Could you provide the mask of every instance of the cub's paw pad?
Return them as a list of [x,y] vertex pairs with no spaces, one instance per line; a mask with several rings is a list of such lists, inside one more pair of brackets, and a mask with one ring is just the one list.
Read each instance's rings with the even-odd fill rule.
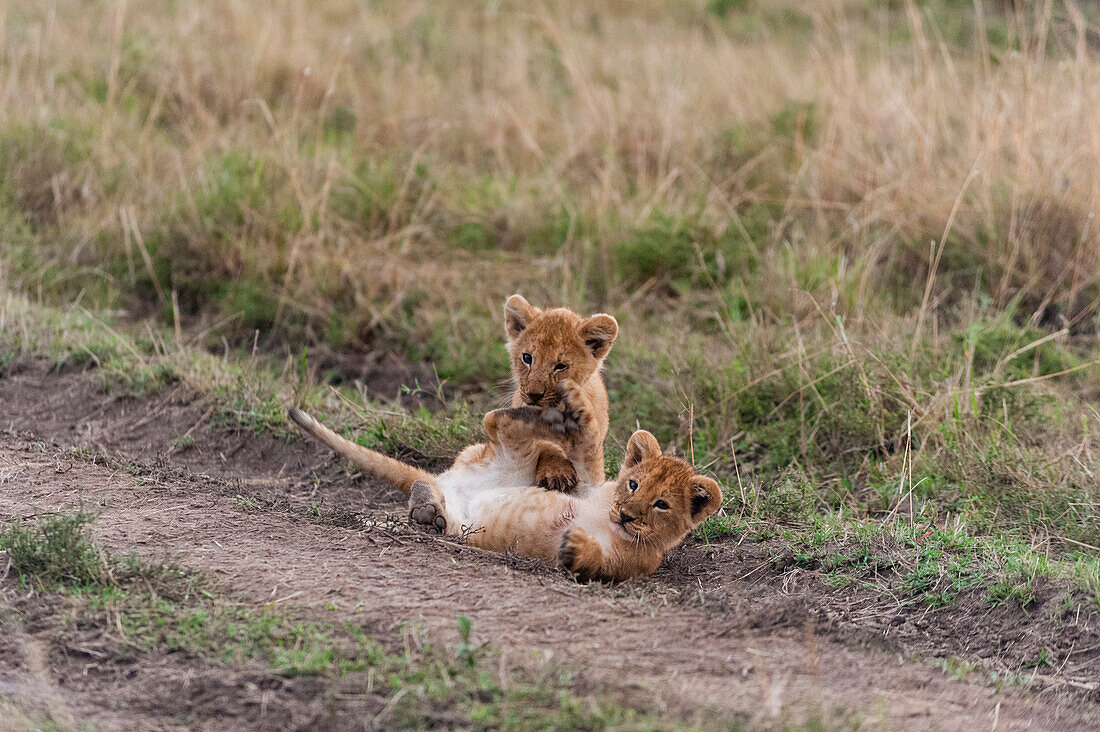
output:
[[410,511],[410,518],[412,522],[426,529],[431,533],[443,533],[446,528],[446,519],[439,513],[435,506],[429,505],[413,507]]
[[430,533],[437,533],[441,534],[445,532],[447,523],[441,508],[436,503],[436,497],[431,487],[420,481],[416,481],[410,490],[409,515],[411,522],[422,527]]

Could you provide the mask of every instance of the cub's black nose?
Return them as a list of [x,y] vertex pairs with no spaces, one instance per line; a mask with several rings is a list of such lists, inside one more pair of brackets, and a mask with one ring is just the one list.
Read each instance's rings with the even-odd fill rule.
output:
[[545,393],[538,393],[528,392],[528,400],[532,406],[537,406],[543,397]]
[[628,514],[624,511],[620,511],[620,522],[623,524],[629,523],[635,520],[635,517]]

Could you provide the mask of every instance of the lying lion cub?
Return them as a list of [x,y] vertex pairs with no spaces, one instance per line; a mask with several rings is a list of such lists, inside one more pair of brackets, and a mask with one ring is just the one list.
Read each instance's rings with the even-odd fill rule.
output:
[[642,429],[632,434],[619,476],[577,497],[543,490],[533,484],[531,466],[540,441],[556,443],[571,460],[583,449],[584,436],[593,417],[580,407],[575,385],[565,380],[559,384],[560,408],[517,407],[492,411],[483,419],[491,458],[477,465],[458,464],[436,477],[347,441],[296,408],[288,415],[309,434],[346,456],[372,453],[372,464],[385,464],[403,479],[394,483],[403,485],[412,472],[418,477],[410,486],[410,518],[416,523],[449,535],[463,535],[473,546],[537,557],[552,566],[559,565],[584,579],[621,580],[652,574],[666,553],[721,505],[722,493],[715,480],[697,474],[685,460],[662,454],[655,437]]

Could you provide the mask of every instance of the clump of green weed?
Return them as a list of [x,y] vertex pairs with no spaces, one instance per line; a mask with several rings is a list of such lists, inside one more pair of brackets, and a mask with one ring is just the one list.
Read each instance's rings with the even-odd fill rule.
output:
[[[593,697],[579,698],[572,693],[572,675],[548,668],[535,675],[524,672],[506,681],[484,663],[492,650],[471,640],[471,623],[464,615],[457,618],[461,641],[453,651],[419,637],[414,649],[395,654],[354,624],[306,621],[280,615],[269,609],[259,610],[231,606],[200,594],[181,602],[142,592],[121,593],[112,588],[79,593],[93,615],[102,616],[99,610],[109,606],[116,614],[127,639],[138,652],[179,654],[218,664],[261,662],[284,677],[306,676],[336,678],[365,672],[395,700],[390,710],[400,727],[415,726],[441,712],[453,724],[455,710],[464,710],[461,717],[485,727],[589,729],[623,725],[647,719],[642,713]],[[415,628],[405,628],[406,637],[418,634]]]
[[739,378],[747,384],[740,388],[735,406],[737,423],[746,427],[752,440],[764,451],[769,466],[781,466],[793,460],[810,461],[829,465],[859,463],[868,454],[882,454],[888,451],[906,422],[906,402],[897,385],[883,371],[866,364],[857,364],[854,358],[830,353],[822,353],[803,363],[786,366],[770,378],[747,380],[748,373]]
[[1033,327],[1018,325],[1012,321],[1010,312],[996,318],[979,320],[959,329],[952,335],[956,347],[970,354],[974,374],[988,375],[991,380],[1008,381],[1045,376],[1072,368],[1080,362],[1062,343],[1049,337],[1049,333]]
[[[320,623],[300,621],[265,612],[208,603],[201,599],[181,602],[141,593],[133,593],[122,598],[120,620],[127,635],[141,650],[149,652],[157,650],[227,663],[244,660],[265,662],[287,677],[335,673],[340,674],[364,670],[381,658],[382,649],[361,634],[339,632]],[[113,600],[115,596],[89,595],[93,608],[100,602]]]
[[0,377],[4,376],[6,371],[11,364],[15,361],[18,356],[18,351],[14,348],[9,347],[0,342]]
[[405,169],[404,161],[396,157],[380,159],[372,157],[363,160],[334,187],[330,205],[333,212],[357,230],[369,236],[377,237],[411,224],[423,201],[429,197],[437,186],[425,162],[415,163],[409,171]]
[[434,467],[445,464],[465,446],[483,439],[480,418],[470,412],[467,404],[455,406],[443,413],[436,414],[423,407],[407,417],[378,416],[357,433],[353,439],[363,446],[390,454],[423,465]]
[[74,513],[41,515],[30,521],[16,519],[0,535],[0,550],[6,553],[13,571],[23,584],[42,591],[51,591],[59,588],[76,589],[116,589],[139,579],[143,588],[155,587],[158,593],[166,597],[187,596],[199,583],[199,578],[175,566],[145,562],[134,555],[118,556],[96,546],[87,528],[98,516],[81,508]]
[[749,0],[708,0],[706,7],[706,11],[720,18],[726,18],[730,13],[743,11],[749,6]]
[[412,359],[431,361],[440,377],[462,384],[492,385],[501,382],[509,377],[510,372],[503,341],[503,330],[499,316],[471,307],[459,307],[450,312],[428,312],[421,316],[423,322],[407,325],[411,329],[427,331],[427,336],[409,350]]
[[267,156],[235,149],[207,163],[194,188],[180,194],[178,201],[144,224],[147,235],[140,245],[147,260],[144,266],[134,264],[133,255],[116,253],[109,266],[118,276],[129,280],[132,290],[146,301],[159,303],[163,317],[169,324],[176,318],[214,310],[230,333],[272,328],[279,314],[279,296],[287,268],[291,265],[288,242],[314,223],[306,220],[285,170]]
[[326,115],[323,127],[323,132],[326,143],[333,145],[341,143],[355,132],[357,121],[357,114],[346,106],[336,106]]
[[15,573],[27,584],[47,588],[63,584],[86,585],[100,585],[111,582],[110,557],[95,547],[86,532],[86,527],[96,516],[81,510],[71,515],[44,515],[29,523],[16,519],[0,536],[0,549],[6,552]]

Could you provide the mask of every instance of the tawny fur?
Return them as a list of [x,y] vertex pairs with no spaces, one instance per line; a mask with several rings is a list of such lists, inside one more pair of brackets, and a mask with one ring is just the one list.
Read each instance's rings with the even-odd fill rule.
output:
[[[517,460],[514,450],[507,461],[496,460],[494,445],[481,443],[468,446],[456,458],[452,468],[487,468],[495,480],[513,484],[536,484],[544,488],[570,492],[579,484],[593,487],[604,481],[603,444],[608,428],[608,395],[599,371],[619,332],[614,317],[602,313],[584,319],[568,308],[538,309],[517,293],[505,301],[505,327],[514,383],[512,406],[529,404],[552,408],[560,402],[560,383],[569,379],[574,399],[589,417],[583,430],[572,439],[569,454],[557,443],[536,439],[522,451],[524,463]],[[355,464],[409,493],[413,482],[432,478],[430,474],[344,439],[298,409],[291,409],[289,415],[302,429]],[[524,353],[530,356],[531,363],[525,362]]]

